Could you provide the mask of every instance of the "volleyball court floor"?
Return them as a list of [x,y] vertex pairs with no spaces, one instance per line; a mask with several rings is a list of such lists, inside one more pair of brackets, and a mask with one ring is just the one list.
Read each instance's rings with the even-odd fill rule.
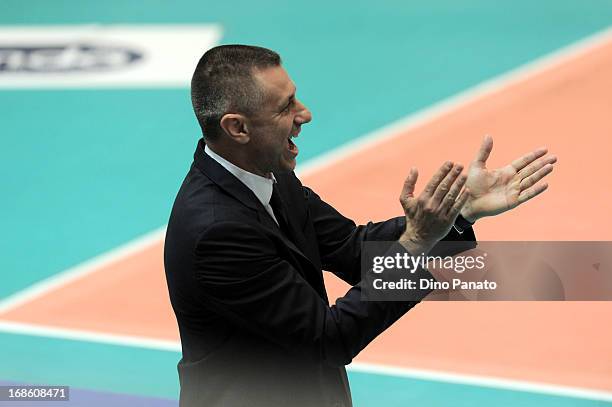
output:
[[[420,168],[420,188],[442,161],[448,158],[468,164],[485,133],[493,135],[495,144],[488,166],[499,166],[542,144],[559,157],[548,191],[534,201],[508,214],[480,221],[476,227],[478,240],[612,240],[612,191],[608,177],[612,130],[612,32],[603,31],[422,109],[341,146],[309,158],[297,168],[302,181],[347,216],[359,222],[383,219],[402,213],[397,198],[409,166]],[[612,304],[604,302],[423,302],[370,344],[348,367],[355,406],[478,406],[501,405],[524,406],[612,406]],[[169,406],[177,404],[178,386],[176,367],[181,352],[176,322],[168,301],[162,264],[163,226],[23,288],[8,294],[0,303],[0,379],[4,382],[71,386],[71,406]],[[333,277],[325,276],[331,299],[342,295],[348,287]],[[298,143],[309,135],[306,126]]]

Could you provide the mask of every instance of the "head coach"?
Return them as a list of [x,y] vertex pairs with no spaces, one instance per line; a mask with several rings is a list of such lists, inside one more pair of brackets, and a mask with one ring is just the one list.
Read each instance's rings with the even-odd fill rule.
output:
[[[182,358],[178,364],[181,406],[352,406],[345,367],[365,346],[417,303],[361,301],[362,285],[360,267],[361,242],[368,241],[397,241],[410,253],[429,253],[440,240],[476,240],[470,225],[480,218],[505,212],[543,192],[548,185],[537,182],[549,173],[556,159],[543,149],[534,150],[500,169],[488,170],[485,165],[494,141],[487,136],[464,176],[462,165],[446,161],[417,197],[414,193],[418,170],[410,169],[399,198],[405,214],[387,221],[359,226],[336,211],[294,175],[298,148],[293,139],[312,118],[309,109],[299,101],[294,84],[282,66],[279,54],[265,48],[241,45],[225,45],[208,50],[198,62],[191,84],[192,104],[203,134],[194,154],[194,161],[176,197],[167,229],[164,258],[167,282],[181,337]],[[322,269],[334,273],[353,287],[331,306],[323,283]]]

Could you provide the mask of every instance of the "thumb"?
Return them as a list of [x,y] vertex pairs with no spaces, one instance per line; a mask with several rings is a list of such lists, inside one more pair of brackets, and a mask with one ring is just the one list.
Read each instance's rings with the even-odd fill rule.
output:
[[401,196],[404,199],[408,199],[413,197],[416,183],[418,176],[418,172],[417,168],[413,167],[409,170],[409,174],[405,180],[402,191]]
[[484,138],[481,145],[479,150],[473,163],[479,167],[484,167],[493,147],[493,138],[487,134]]

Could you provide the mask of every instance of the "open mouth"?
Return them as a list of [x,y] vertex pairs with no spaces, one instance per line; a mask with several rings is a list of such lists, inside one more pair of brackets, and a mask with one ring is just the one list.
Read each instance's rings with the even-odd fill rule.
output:
[[288,144],[288,151],[294,155],[295,156],[297,156],[299,151],[297,146],[296,145],[292,140],[292,138],[295,136],[290,136],[287,138]]

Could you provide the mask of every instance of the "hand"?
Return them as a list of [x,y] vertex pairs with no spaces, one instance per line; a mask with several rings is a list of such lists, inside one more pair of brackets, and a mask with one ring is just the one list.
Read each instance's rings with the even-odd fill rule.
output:
[[406,230],[400,238],[400,243],[412,254],[416,255],[427,252],[441,239],[447,235],[469,196],[469,190],[461,190],[466,181],[466,176],[461,173],[463,167],[459,164],[454,164],[450,162],[446,162],[431,179],[417,199],[413,196],[418,174],[417,168],[412,168],[404,184],[400,199],[406,218]]
[[486,135],[475,159],[469,166],[466,186],[470,191],[470,197],[461,211],[461,215],[469,221],[473,222],[482,217],[496,215],[512,209],[547,190],[548,183],[537,183],[553,170],[553,165],[558,159],[553,155],[546,155],[547,149],[541,148],[526,154],[504,167],[492,170],[486,169],[486,162],[491,152],[493,145],[493,137]]

